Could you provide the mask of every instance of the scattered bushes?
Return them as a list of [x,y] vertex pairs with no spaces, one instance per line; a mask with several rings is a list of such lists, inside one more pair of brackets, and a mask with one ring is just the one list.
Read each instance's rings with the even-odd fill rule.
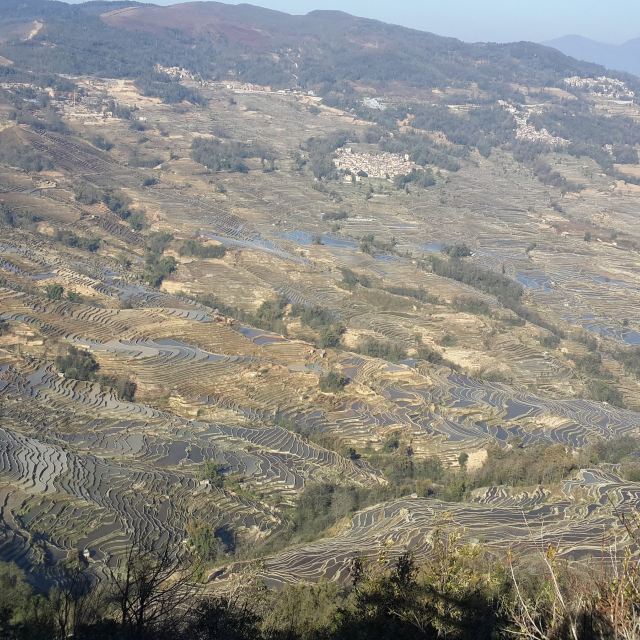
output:
[[86,205],[94,205],[103,200],[103,193],[93,185],[85,182],[82,182],[74,184],[73,188],[76,201]]
[[65,230],[57,230],[55,236],[55,240],[71,248],[77,248],[91,252],[97,252],[101,245],[101,240],[98,238],[89,238],[81,237],[71,231]]
[[358,274],[348,268],[341,268],[342,281],[341,284],[345,289],[353,290],[357,285],[367,288],[372,287],[371,282],[368,276]]
[[322,392],[327,393],[336,393],[341,391],[346,387],[350,380],[339,373],[335,371],[331,371],[326,374],[322,375],[319,380],[319,387]]
[[62,299],[64,294],[64,286],[57,284],[50,284],[45,286],[45,293],[47,298],[52,301],[58,301]]

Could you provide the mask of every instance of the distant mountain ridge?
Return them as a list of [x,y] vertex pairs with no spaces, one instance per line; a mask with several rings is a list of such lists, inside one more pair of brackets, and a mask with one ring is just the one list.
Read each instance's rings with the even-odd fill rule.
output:
[[640,38],[636,38],[619,45],[603,43],[578,35],[568,35],[560,38],[544,42],[543,44],[554,48],[565,54],[577,59],[599,64],[608,68],[635,74],[640,76]]

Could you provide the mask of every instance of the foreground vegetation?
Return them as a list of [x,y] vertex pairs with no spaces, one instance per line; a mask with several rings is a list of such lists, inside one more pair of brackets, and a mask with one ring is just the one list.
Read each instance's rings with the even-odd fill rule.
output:
[[[408,551],[393,559],[382,554],[374,563],[354,558],[347,583],[300,584],[283,588],[279,593],[267,590],[261,580],[259,566],[230,578],[215,594],[205,593],[201,566],[185,557],[177,558],[167,546],[158,552],[143,546],[132,546],[119,567],[109,570],[108,579],[96,586],[79,561],[68,563],[61,585],[45,593],[35,593],[20,570],[9,564],[0,565],[0,634],[8,640],[66,639],[159,640],[245,640],[303,640],[449,638],[455,640],[530,638],[540,640],[633,640],[640,630],[640,568],[637,560],[627,555],[615,569],[572,569],[558,559],[554,545],[533,556],[516,558],[510,551],[500,558],[489,556],[480,545],[463,544],[457,532],[438,528],[432,535],[432,553],[428,561],[419,564]],[[635,534],[635,523],[627,524],[630,534]]]

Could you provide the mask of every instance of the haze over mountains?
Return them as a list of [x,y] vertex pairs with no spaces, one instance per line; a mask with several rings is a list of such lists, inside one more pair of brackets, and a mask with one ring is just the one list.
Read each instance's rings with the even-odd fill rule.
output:
[[574,58],[602,65],[608,68],[640,75],[640,38],[633,39],[619,45],[600,42],[578,35],[569,35],[551,40],[544,43]]

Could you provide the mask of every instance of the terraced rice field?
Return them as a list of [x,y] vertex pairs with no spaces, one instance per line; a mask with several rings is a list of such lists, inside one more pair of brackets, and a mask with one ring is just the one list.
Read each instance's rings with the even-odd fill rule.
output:
[[[388,482],[382,472],[347,451],[379,452],[390,434],[399,434],[418,459],[434,455],[454,467],[461,453],[482,454],[487,448],[561,443],[571,449],[640,432],[639,382],[611,360],[602,364],[621,387],[627,410],[588,399],[588,383],[575,365],[585,346],[572,338],[581,327],[613,348],[639,341],[640,279],[637,256],[603,237],[585,243],[582,225],[608,216],[622,233],[633,237],[634,194],[606,183],[563,199],[505,152],[473,158],[432,189],[405,193],[388,184],[372,196],[362,184],[331,183],[331,195],[316,188],[310,174],[292,170],[291,155],[308,137],[366,125],[334,110],[311,115],[291,96],[231,96],[218,88],[209,90],[210,105],[177,118],[172,107],[149,100],[144,112],[149,124],[143,140],[124,121],[107,121],[96,128],[120,142],[110,154],[77,138],[20,130],[24,142],[55,161],[51,188],[40,189],[28,175],[4,167],[0,173],[0,199],[17,210],[38,216],[33,228],[13,228],[0,238],[0,318],[9,329],[0,339],[0,560],[13,560],[54,581],[57,561],[87,549],[95,569],[118,558],[137,532],[159,543],[184,544],[192,521],[230,530],[250,545],[281,533],[302,489],[323,481],[375,488]],[[622,512],[638,509],[640,486],[598,469],[582,471],[555,493],[536,487],[520,494],[493,486],[464,504],[407,497],[359,511],[338,535],[276,553],[265,562],[265,577],[270,584],[345,577],[350,558],[409,549],[427,555],[435,527],[454,527],[495,549],[509,545],[531,551],[556,543],[563,556],[582,559],[629,543],[616,521],[611,502]],[[567,336],[554,346],[545,328],[520,321],[492,295],[421,268],[420,259],[455,241],[469,244],[472,264],[510,276],[525,287],[524,303],[561,327]],[[187,158],[193,136],[210,133],[215,124],[234,139],[261,141],[277,155],[277,171],[210,174]],[[279,295],[290,305],[321,307],[345,327],[341,348],[320,348],[314,330],[287,316],[288,335],[252,326],[252,314]],[[71,346],[91,352],[104,376],[126,375],[137,384],[135,401],[122,401],[108,384],[70,379],[59,372],[54,362]],[[85,207],[73,199],[73,183],[80,178],[99,188],[118,186],[147,217],[148,227],[138,232],[99,203]],[[174,237],[166,253],[176,258],[177,269],[156,289],[143,279],[150,232],[170,231]],[[221,242],[228,250],[223,258],[198,259],[179,254],[178,243],[191,238]],[[399,344],[407,356],[394,363],[357,353],[360,340],[368,338]],[[55,232],[68,229],[103,241],[93,254],[59,242]],[[221,488],[198,479],[203,462],[215,462],[238,484]],[[129,150],[139,148],[162,157],[161,169],[139,169],[126,165]],[[321,393],[318,378],[333,369],[351,381],[342,393]],[[395,244],[393,251],[361,252],[360,239],[365,233]],[[345,286],[343,268],[368,279],[368,286]],[[461,311],[455,304],[460,297],[480,303],[481,312]],[[67,295],[56,301],[46,297],[46,285],[62,285]],[[334,228],[322,216],[343,209],[349,216]],[[444,358],[433,365],[418,356],[425,345]],[[425,292],[429,297],[405,295],[391,287]],[[222,581],[234,568],[215,574]]]

